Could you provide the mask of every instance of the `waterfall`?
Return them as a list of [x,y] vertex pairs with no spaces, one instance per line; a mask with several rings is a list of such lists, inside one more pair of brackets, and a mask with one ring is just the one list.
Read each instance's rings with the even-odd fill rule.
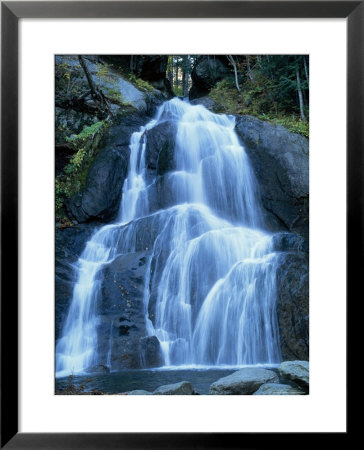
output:
[[[124,183],[120,211],[116,223],[102,227],[92,236],[76,265],[77,280],[61,339],[56,344],[56,371],[58,375],[73,372],[80,372],[98,363],[97,344],[97,305],[101,282],[98,276],[100,269],[118,255],[137,251],[141,220],[148,218],[153,235],[145,280],[144,300],[147,334],[156,336],[160,343],[165,366],[200,365],[216,366],[223,365],[274,364],[280,361],[279,335],[275,307],[277,258],[272,246],[272,235],[265,230],[259,198],[259,189],[247,156],[234,130],[235,117],[214,114],[200,105],[193,106],[175,97],[160,107],[155,118],[131,136],[129,171]],[[145,161],[148,131],[166,121],[177,123],[174,154],[174,170],[164,175],[173,205],[151,212],[148,199],[157,179],[147,176]]]

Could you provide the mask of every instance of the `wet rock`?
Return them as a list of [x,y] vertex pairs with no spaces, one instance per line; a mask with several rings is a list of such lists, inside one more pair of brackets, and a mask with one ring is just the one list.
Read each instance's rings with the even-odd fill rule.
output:
[[105,373],[110,373],[110,368],[104,365],[100,365],[102,364],[98,365],[92,366],[85,370],[86,373],[102,373],[107,374]]
[[135,390],[127,392],[127,395],[152,395],[152,393],[148,391],[142,390]]
[[142,358],[142,363],[144,367],[149,368],[155,367],[159,367],[163,365],[163,359],[160,346],[160,342],[156,336],[148,336],[140,339],[141,352]]
[[98,331],[98,351],[100,363],[111,366],[111,370],[136,369],[144,367],[143,358],[144,354],[141,349],[140,340],[147,334],[146,329],[143,299],[144,291],[143,278],[145,274],[145,264],[140,262],[146,257],[144,251],[117,256],[111,263],[105,265],[99,274],[100,294],[98,305],[99,326]]
[[210,394],[215,395],[246,395],[253,394],[262,384],[269,383],[278,383],[279,379],[276,373],[270,370],[259,368],[245,368],[218,380],[210,386]]
[[195,105],[201,105],[212,112],[214,112],[217,107],[217,105],[215,101],[210,98],[206,96],[207,97],[201,97],[190,101],[190,104]]
[[175,169],[174,154],[177,126],[176,122],[172,121],[165,121],[154,127],[146,132],[146,165],[148,169],[156,170],[158,175],[162,175],[167,172],[171,171]]
[[161,386],[154,391],[152,395],[193,395],[194,391],[193,387],[191,383],[186,381],[183,381],[178,383]]
[[77,220],[80,223],[95,220],[106,222],[114,219],[118,212],[120,207],[122,188],[128,172],[128,168],[130,152],[129,144],[132,133],[138,130],[148,120],[146,116],[133,114],[125,118],[120,125],[111,128],[101,144],[87,174],[85,186],[82,190],[66,202],[67,211],[70,217]]
[[309,191],[309,144],[308,139],[298,134],[292,133],[282,126],[275,125],[262,121],[251,116],[236,116],[236,130],[244,145],[251,162],[260,187],[262,202],[266,212],[266,223],[274,231],[287,230],[301,234],[305,240],[305,250],[308,251],[308,213]]
[[277,271],[277,300],[276,307],[280,338],[282,358],[285,360],[308,360],[309,354],[309,271],[307,254],[302,252],[290,252],[279,255],[279,259]]
[[302,236],[298,234],[292,233],[276,233],[273,237],[273,242],[274,250],[284,252],[302,252],[304,248],[304,240]]
[[286,361],[280,364],[278,368],[279,375],[283,378],[285,378],[295,383],[299,386],[307,390],[308,390],[309,386],[309,361],[301,361],[297,360],[295,361]]
[[255,395],[303,395],[306,393],[302,390],[294,387],[290,385],[285,384],[273,383],[268,383],[261,385],[257,391],[252,394]]
[[60,337],[61,333],[71,300],[75,278],[74,264],[76,263],[84,248],[88,239],[89,239],[95,229],[95,225],[91,224],[85,224],[63,228],[56,228],[55,233],[55,330],[56,340]]

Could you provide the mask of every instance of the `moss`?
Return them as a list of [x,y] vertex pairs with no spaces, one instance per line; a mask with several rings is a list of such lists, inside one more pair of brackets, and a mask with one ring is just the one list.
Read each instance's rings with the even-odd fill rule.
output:
[[242,85],[242,89],[239,94],[232,79],[224,79],[216,84],[209,94],[210,98],[216,102],[215,113],[251,115],[268,122],[283,126],[292,132],[300,134],[309,138],[309,123],[303,121],[295,114],[288,114],[278,110],[274,102],[271,102],[269,82],[257,79],[254,83],[248,82]]
[[76,153],[71,159],[69,164],[64,167],[62,174],[56,177],[55,184],[55,194],[56,216],[58,220],[69,221],[65,209],[64,204],[65,200],[81,191],[85,187],[88,172],[91,165],[98,150],[101,139],[107,131],[110,125],[108,121],[104,120],[85,128],[77,135],[72,136],[66,139],[72,146]]
[[137,78],[133,73],[129,73],[131,74],[128,74],[128,79],[131,83],[135,85],[136,88],[142,91],[152,92],[153,93],[155,89],[154,90],[153,86],[146,81],[140,78]]

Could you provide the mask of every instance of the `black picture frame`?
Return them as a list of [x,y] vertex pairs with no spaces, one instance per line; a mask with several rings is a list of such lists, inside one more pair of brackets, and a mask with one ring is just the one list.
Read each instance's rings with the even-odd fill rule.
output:
[[[18,256],[18,45],[18,23],[21,18],[248,18],[347,18],[347,72],[348,76],[347,97],[347,301],[362,290],[357,290],[364,271],[363,254],[363,186],[364,110],[364,1],[257,1],[196,1],[192,2],[174,1],[145,1],[45,2],[1,2],[1,448],[12,449],[101,449],[108,448],[133,449],[150,448],[154,449],[259,448],[278,439],[280,447],[285,447],[298,439],[296,433],[116,433],[18,433],[18,426]],[[335,443],[346,443],[349,436],[349,411],[347,412],[347,433],[335,433]],[[305,444],[313,437],[312,433],[303,433],[299,438],[299,445]],[[327,434],[317,432],[314,436],[316,445],[322,440],[327,444]],[[349,353],[352,346],[346,345]]]

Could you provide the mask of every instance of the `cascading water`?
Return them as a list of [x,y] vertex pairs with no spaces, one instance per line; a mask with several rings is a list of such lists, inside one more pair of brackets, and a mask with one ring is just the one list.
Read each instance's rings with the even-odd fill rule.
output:
[[[155,119],[131,136],[129,172],[124,184],[119,218],[115,224],[104,226],[92,236],[77,264],[77,281],[62,338],[58,341],[56,351],[56,369],[58,374],[81,371],[97,362],[97,313],[96,308],[100,285],[97,275],[102,267],[118,255],[136,251],[140,232],[138,218],[149,217],[151,230],[155,233],[146,273],[144,301],[148,335],[154,335],[160,340],[165,366],[198,365],[218,366],[223,365],[272,364],[280,362],[279,334],[275,308],[276,296],[275,284],[277,260],[272,244],[272,235],[264,231],[257,184],[247,156],[234,131],[235,122],[233,117],[213,114],[200,105],[194,106],[175,98],[163,104],[159,109]],[[147,143],[147,131],[165,121],[174,121],[177,125],[174,154],[174,170],[164,175],[173,205],[150,213],[148,196],[155,185],[155,177],[148,185],[145,164],[145,154]]]

